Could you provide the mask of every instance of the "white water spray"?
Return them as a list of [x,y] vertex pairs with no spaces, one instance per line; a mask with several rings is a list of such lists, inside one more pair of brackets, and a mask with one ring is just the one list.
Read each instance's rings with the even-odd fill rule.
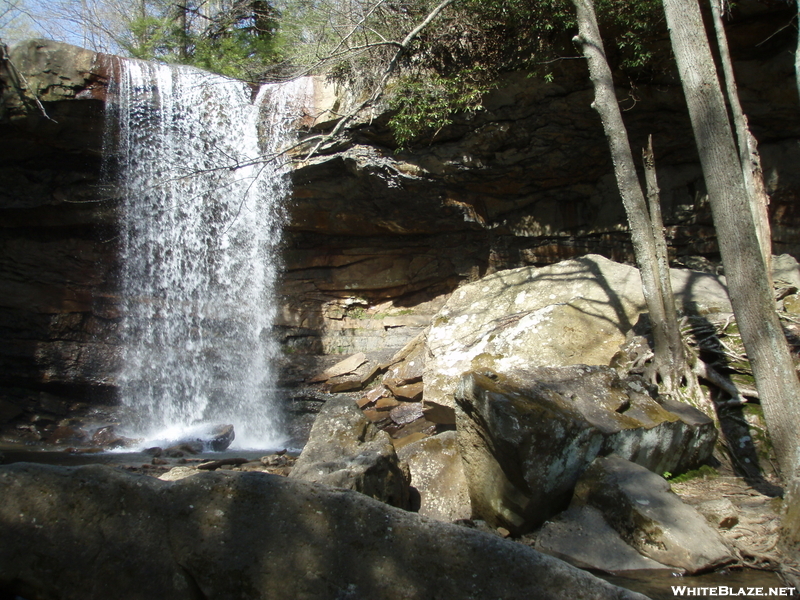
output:
[[[269,448],[281,443],[280,418],[274,402],[274,361],[278,347],[270,332],[276,309],[274,290],[278,267],[277,249],[284,217],[282,204],[290,189],[286,160],[254,161],[257,156],[271,156],[288,144],[292,124],[300,115],[308,82],[265,87],[252,103],[250,88],[243,83],[191,68],[122,60],[110,107],[119,132],[113,153],[123,200],[121,242],[124,365],[119,380],[123,404],[132,409],[134,422],[129,425],[129,434],[151,440],[178,439],[209,425],[233,423],[238,447]],[[259,122],[263,131],[259,145]]]

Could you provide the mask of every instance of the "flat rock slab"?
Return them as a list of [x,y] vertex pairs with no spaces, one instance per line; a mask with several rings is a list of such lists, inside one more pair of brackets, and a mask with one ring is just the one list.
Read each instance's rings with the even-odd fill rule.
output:
[[353,372],[362,365],[367,362],[367,358],[364,353],[358,352],[330,367],[321,373],[313,377],[310,381],[312,383],[323,382],[335,377],[347,374]]
[[731,552],[715,529],[710,526],[699,512],[681,501],[671,490],[666,480],[642,467],[615,455],[594,460],[578,481],[571,507],[587,505],[597,508],[612,527],[641,554],[666,565],[683,569],[690,573],[705,571],[735,561]]
[[569,509],[544,525],[536,537],[535,549],[566,561],[579,568],[597,570],[613,574],[627,571],[657,569],[674,569],[643,556],[623,540],[619,535],[604,519],[600,511],[587,505]]
[[643,596],[608,584],[557,559],[539,553],[529,547],[474,530],[429,519],[388,506],[354,492],[258,473],[203,473],[173,483],[102,466],[70,468],[21,463],[0,467],[0,588],[12,595],[70,600],[138,600],[145,598],[239,600],[338,599],[407,600],[483,600],[488,598],[554,600],[646,600]]

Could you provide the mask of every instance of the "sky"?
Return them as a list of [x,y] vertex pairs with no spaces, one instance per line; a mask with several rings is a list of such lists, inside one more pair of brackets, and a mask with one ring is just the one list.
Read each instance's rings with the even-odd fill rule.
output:
[[[88,41],[75,25],[61,19],[53,18],[48,8],[52,9],[55,0],[0,0],[0,36],[5,44],[12,45],[22,40],[34,37],[45,37],[86,47]],[[66,0],[64,4],[74,4],[77,14],[82,0]]]

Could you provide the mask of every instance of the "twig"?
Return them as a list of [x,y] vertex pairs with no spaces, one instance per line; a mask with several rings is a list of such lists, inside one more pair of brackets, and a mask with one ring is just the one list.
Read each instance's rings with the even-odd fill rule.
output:
[[422,22],[409,33],[400,44],[378,83],[369,98],[352,110],[339,121],[332,131],[315,145],[306,157],[306,162],[318,151],[322,144],[336,136],[343,128],[349,122],[362,110],[375,103],[382,95],[386,82],[395,69],[401,57],[418,34],[448,6],[456,0],[444,0],[431,11]]

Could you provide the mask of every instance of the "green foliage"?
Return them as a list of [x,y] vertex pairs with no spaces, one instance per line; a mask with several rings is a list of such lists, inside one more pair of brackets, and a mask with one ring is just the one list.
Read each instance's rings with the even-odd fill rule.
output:
[[137,58],[192,65],[227,76],[248,80],[258,80],[267,68],[280,59],[276,50],[276,38],[279,15],[272,5],[264,0],[230,0],[220,5],[218,13],[205,14],[200,18],[199,8],[189,1],[186,6],[169,4],[149,6],[149,12],[129,20],[127,33],[119,42],[129,54]]
[[390,106],[396,112],[389,123],[399,147],[403,147],[425,132],[437,132],[452,122],[453,113],[480,110],[482,97],[489,89],[491,85],[485,78],[485,67],[477,65],[447,77],[433,74],[426,78],[401,77],[392,91]]
[[256,80],[263,71],[266,65],[277,59],[272,39],[256,37],[241,31],[234,31],[230,35],[216,39],[199,39],[194,46],[194,51],[190,62],[194,65],[207,70],[231,77],[247,80]]
[[672,483],[681,483],[700,478],[714,478],[720,476],[716,469],[708,465],[703,465],[695,470],[688,471],[678,476],[673,476],[670,472],[665,472],[663,476]]
[[[570,38],[577,32],[574,7],[571,0],[467,0],[464,6],[465,16],[472,26],[485,30],[487,43],[495,60],[503,70],[510,68],[534,68],[553,59],[576,54]],[[657,35],[666,32],[660,0],[595,0],[595,7],[609,58],[623,68],[642,68],[653,58],[652,42]]]
[[[453,10],[422,33],[403,64],[404,74],[393,91],[390,105],[396,112],[390,123],[399,147],[403,148],[451,123],[454,113],[480,110],[483,95],[492,88],[502,72],[525,68],[549,83],[556,81],[558,60],[578,56],[571,38],[578,32],[572,0],[464,0],[452,6]],[[633,73],[643,73],[652,63],[654,42],[665,32],[660,0],[595,0],[596,8],[605,37],[610,63]]]
[[[351,0],[345,5],[336,0],[220,0],[211,14],[205,12],[211,4],[195,0],[179,4],[163,0],[139,0],[149,9],[130,21],[126,49],[135,57],[190,64],[229,76],[251,80],[261,79],[279,63],[293,65],[301,72],[306,69],[346,84],[354,96],[368,97],[382,79],[382,74],[397,50],[397,42],[422,21],[439,2],[435,0],[394,0],[390,2]],[[452,122],[455,113],[480,111],[483,97],[505,71],[526,69],[550,82],[557,80],[560,58],[574,58],[578,54],[571,40],[576,31],[575,11],[571,0],[458,0],[421,32],[402,56],[387,98],[394,113],[390,126],[400,149],[437,133]],[[660,0],[595,0],[610,62],[625,69],[643,70],[653,57],[652,40],[664,31]]]

